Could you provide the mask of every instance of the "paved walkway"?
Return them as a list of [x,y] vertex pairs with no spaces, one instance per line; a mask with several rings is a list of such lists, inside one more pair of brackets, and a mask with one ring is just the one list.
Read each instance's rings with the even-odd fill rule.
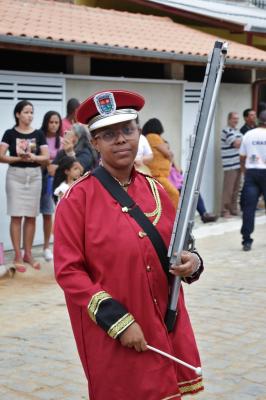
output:
[[[266,260],[265,243],[266,219],[263,215],[257,218],[253,249],[249,253],[241,251],[239,230],[240,220],[236,218],[226,222],[196,226],[197,247],[205,260],[206,269],[199,282],[185,287],[187,303],[201,353],[206,391],[196,397],[200,400],[266,400],[266,352],[265,339],[266,317],[266,281],[265,274]],[[87,399],[87,388],[74,343],[62,292],[54,282],[52,264],[44,263],[40,255],[40,248],[34,248],[36,255],[43,264],[40,272],[29,268],[25,274],[17,273],[13,279],[5,278],[0,280],[0,400],[78,400]],[[6,258],[10,262],[11,253],[7,253]]]

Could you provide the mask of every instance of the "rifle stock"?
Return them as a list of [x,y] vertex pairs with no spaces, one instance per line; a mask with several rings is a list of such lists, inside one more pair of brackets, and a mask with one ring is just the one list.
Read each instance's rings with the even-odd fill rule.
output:
[[[185,175],[178,208],[173,228],[170,245],[169,244],[168,255],[171,264],[181,263],[181,252],[184,250],[193,250],[194,246],[194,241],[192,235],[192,231],[194,223],[194,218],[198,199],[199,191],[208,144],[218,91],[220,84],[227,51],[227,43],[216,40],[213,50],[209,56],[202,88],[201,93],[201,100],[199,106],[197,118],[192,138],[193,142],[191,148],[188,166]],[[167,312],[165,318],[165,322],[169,333],[174,329],[176,318],[178,314],[177,306],[181,281],[181,277],[175,277],[172,285],[170,299]]]

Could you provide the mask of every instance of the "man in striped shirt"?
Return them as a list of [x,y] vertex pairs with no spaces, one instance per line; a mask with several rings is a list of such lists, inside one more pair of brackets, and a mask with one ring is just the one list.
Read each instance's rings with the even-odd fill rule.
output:
[[240,183],[241,174],[240,165],[239,149],[243,136],[240,131],[236,128],[240,119],[236,112],[230,112],[228,115],[228,126],[222,130],[221,141],[221,152],[224,175],[222,203],[221,216],[225,218],[229,218],[234,215],[238,215],[238,198]]

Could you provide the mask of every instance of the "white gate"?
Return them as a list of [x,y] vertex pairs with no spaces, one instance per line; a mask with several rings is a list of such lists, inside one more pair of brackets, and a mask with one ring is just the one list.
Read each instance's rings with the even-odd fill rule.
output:
[[[185,171],[187,166],[187,161],[189,154],[190,135],[193,134],[197,116],[201,90],[201,83],[184,83],[183,106],[182,135],[182,148],[181,163],[183,171]],[[214,123],[212,126],[206,159],[203,174],[200,190],[200,192],[203,198],[208,212],[212,212],[214,209],[214,193],[215,187],[214,183],[215,175],[215,158]]]
[[[31,101],[34,107],[34,117],[33,124],[34,128],[40,128],[44,114],[50,110],[54,110],[65,116],[65,78],[53,78],[42,75],[34,74],[12,74],[0,73],[0,141],[5,130],[11,128],[15,123],[13,112],[16,103],[21,100],[27,100]],[[9,218],[6,213],[5,177],[7,168],[7,164],[0,164],[0,242],[3,242],[5,250],[12,248],[9,233]],[[37,220],[37,226],[34,244],[39,244],[43,243],[42,224],[41,215]]]

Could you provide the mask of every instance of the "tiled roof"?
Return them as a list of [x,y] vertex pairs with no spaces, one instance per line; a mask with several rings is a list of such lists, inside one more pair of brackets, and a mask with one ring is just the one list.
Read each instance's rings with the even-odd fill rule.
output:
[[[169,18],[94,8],[47,0],[0,0],[0,43],[9,43],[10,47],[15,44],[49,47],[88,52],[95,52],[126,55],[142,57],[161,58],[172,60],[203,62],[213,46],[216,37],[193,29],[181,24],[175,23]],[[229,57],[228,64],[266,67],[266,52],[252,47],[229,41]]]

